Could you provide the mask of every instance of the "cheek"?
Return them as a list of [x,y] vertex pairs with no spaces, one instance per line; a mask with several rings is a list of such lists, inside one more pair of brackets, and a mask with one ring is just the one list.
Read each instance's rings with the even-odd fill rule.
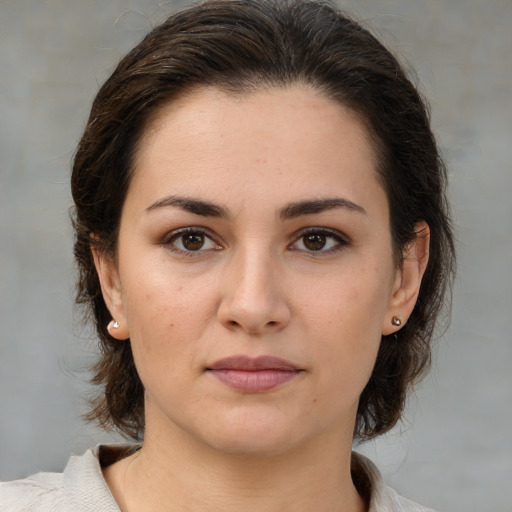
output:
[[[314,293],[304,308],[318,362],[322,367],[330,369],[329,378],[335,380],[344,379],[365,382],[370,375],[374,365],[382,334],[382,323],[387,310],[389,298],[389,280],[378,277],[379,272],[366,272],[362,271],[341,276],[336,279],[332,279]],[[364,279],[356,276],[367,276]]]
[[215,299],[213,295],[214,287],[206,285],[204,280],[185,280],[176,277],[176,273],[165,272],[159,273],[153,272],[150,278],[146,275],[136,279],[126,289],[124,300],[133,351],[137,366],[150,366],[155,369],[159,367],[166,368],[178,368],[184,357],[191,353],[197,341],[199,340],[215,312]]
[[364,338],[365,333],[376,331],[380,334],[382,320],[387,310],[390,297],[388,279],[379,278],[378,272],[369,274],[362,271],[356,271],[350,274],[340,273],[337,277],[334,273],[322,283],[309,283],[308,301],[302,307],[306,311],[311,323],[319,329],[338,329],[342,332],[351,332],[356,338]]

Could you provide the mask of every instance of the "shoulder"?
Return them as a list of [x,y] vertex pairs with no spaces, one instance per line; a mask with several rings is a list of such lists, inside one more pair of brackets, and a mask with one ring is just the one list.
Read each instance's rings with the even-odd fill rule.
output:
[[0,512],[37,512],[56,511],[61,510],[65,503],[63,492],[63,473],[39,473],[24,479],[0,483]]
[[[386,500],[388,508],[382,509],[386,511],[401,512],[436,512],[435,510],[425,507],[404,497],[399,495],[395,490],[385,485],[385,492]],[[377,509],[377,511],[380,512],[380,509]]]
[[107,462],[124,455],[131,446],[120,445],[98,446],[93,450],[87,450],[83,455],[71,457],[63,473],[39,473],[22,480],[0,483],[0,512],[99,512],[119,512],[119,509],[103,477],[100,460],[105,458]]
[[352,470],[354,481],[357,481],[362,488],[362,492],[366,495],[370,503],[369,512],[437,512],[432,509],[420,505],[400,495],[393,489],[385,484],[381,475],[375,464],[365,457],[353,451],[352,464]]

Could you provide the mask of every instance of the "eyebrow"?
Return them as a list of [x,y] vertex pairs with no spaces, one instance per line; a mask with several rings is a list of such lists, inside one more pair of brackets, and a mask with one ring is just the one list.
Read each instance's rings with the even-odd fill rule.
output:
[[280,211],[280,215],[281,219],[286,220],[292,219],[304,215],[315,214],[334,209],[341,208],[347,209],[347,210],[366,214],[366,210],[361,206],[349,200],[343,198],[336,197],[332,198],[295,202],[288,205]]
[[[348,210],[366,214],[365,208],[349,200],[343,198],[335,197],[332,198],[309,200],[291,203],[280,210],[279,217],[283,220],[289,220],[304,215],[309,215],[339,208],[343,208]],[[150,212],[163,207],[177,207],[194,214],[206,217],[229,218],[229,214],[227,208],[201,199],[171,195],[157,201],[147,208],[145,212]]]
[[150,212],[163,207],[177,207],[194,214],[206,217],[226,218],[229,216],[227,209],[223,207],[210,202],[193,198],[181,197],[172,195],[159,200],[154,203],[146,209],[146,212]]

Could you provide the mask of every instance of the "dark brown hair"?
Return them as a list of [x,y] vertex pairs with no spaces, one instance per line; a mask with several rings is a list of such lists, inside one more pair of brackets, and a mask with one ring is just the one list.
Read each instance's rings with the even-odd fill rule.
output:
[[453,241],[445,195],[446,173],[431,130],[426,105],[396,59],[365,29],[330,4],[306,0],[211,0],[176,14],[150,32],[120,63],[96,96],[89,119],[75,156],[72,177],[72,192],[74,200],[75,255],[79,271],[77,299],[93,317],[101,345],[101,355],[95,367],[92,382],[102,387],[87,418],[136,438],[142,437],[144,429],[144,405],[143,386],[136,371],[129,341],[121,343],[110,336],[106,329],[111,317],[105,304],[91,254],[91,244],[115,260],[117,238],[122,207],[133,171],[134,154],[146,127],[162,106],[193,87],[211,85],[229,93],[241,94],[266,87],[281,87],[296,83],[305,83],[357,113],[371,135],[378,158],[378,172],[389,199],[391,232],[396,256],[416,237],[414,229],[417,222],[425,221],[431,230],[430,257],[415,309],[406,324],[395,335],[383,337],[374,371],[360,398],[355,435],[361,438],[371,438],[392,428],[401,416],[408,391],[429,366],[434,327],[454,271]]

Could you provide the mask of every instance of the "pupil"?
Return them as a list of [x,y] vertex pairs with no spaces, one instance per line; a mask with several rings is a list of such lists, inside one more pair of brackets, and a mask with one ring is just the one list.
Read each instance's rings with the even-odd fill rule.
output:
[[311,250],[316,251],[320,250],[325,247],[326,241],[326,236],[319,234],[314,234],[305,236],[304,243],[307,248]]
[[185,248],[192,251],[201,249],[204,244],[204,236],[200,234],[188,234],[183,237],[183,244]]

